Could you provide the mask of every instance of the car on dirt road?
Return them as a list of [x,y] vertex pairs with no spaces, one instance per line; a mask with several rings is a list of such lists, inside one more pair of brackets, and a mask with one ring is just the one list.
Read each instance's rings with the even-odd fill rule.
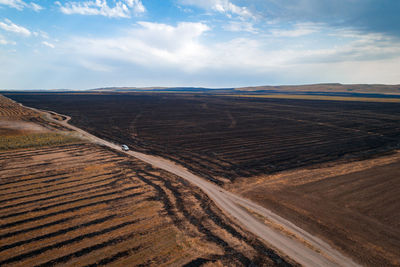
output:
[[124,145],[121,146],[122,150],[124,151],[128,151],[129,149],[129,147],[128,146],[124,144]]

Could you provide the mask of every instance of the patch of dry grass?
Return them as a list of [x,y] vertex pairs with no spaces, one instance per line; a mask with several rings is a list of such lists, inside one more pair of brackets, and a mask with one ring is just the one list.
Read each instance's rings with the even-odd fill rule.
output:
[[45,146],[58,145],[77,142],[81,140],[71,135],[66,135],[58,133],[54,133],[48,132],[50,133],[38,133],[10,135],[6,135],[0,136],[0,150],[9,150],[23,148],[40,147]]

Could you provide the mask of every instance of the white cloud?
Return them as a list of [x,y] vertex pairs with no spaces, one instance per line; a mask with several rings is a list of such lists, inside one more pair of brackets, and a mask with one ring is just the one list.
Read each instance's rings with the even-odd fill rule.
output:
[[0,4],[9,6],[18,10],[22,10],[25,8],[30,8],[37,12],[43,9],[41,6],[33,2],[29,3],[29,4],[21,0],[0,0]]
[[199,42],[199,37],[205,32],[209,30],[208,26],[202,23],[181,22],[176,26],[147,22],[138,22],[138,28],[125,33],[121,37],[100,39],[92,38],[77,38],[70,44],[70,48],[81,57],[86,57],[87,61],[91,59],[110,60],[132,63],[150,67],[155,65],[158,66],[170,66],[181,67],[189,71],[200,67],[203,58],[208,58],[208,51],[206,47]]
[[40,30],[38,31],[33,32],[33,35],[36,37],[40,37],[44,39],[50,39],[49,35],[45,32]]
[[43,9],[43,7],[35,3],[31,2],[30,5],[30,6],[33,10],[37,12]]
[[223,29],[234,32],[243,32],[258,33],[258,30],[254,27],[253,23],[244,21],[232,21],[227,24],[228,25],[223,26]]
[[54,49],[55,47],[55,45],[46,41],[43,41],[42,44],[46,46]]
[[17,44],[13,41],[9,41],[5,39],[1,34],[0,36],[0,45],[7,45],[9,44],[14,45]]
[[321,24],[307,23],[298,23],[294,25],[293,29],[288,30],[286,29],[274,29],[270,31],[273,36],[284,37],[298,37],[311,34],[317,32],[321,30],[322,26]]
[[210,9],[217,12],[222,13],[230,17],[233,15],[237,15],[238,16],[242,19],[254,19],[255,15],[246,7],[242,7],[234,4],[228,0],[204,0],[200,1],[196,0],[180,0],[180,3],[184,5],[188,5],[195,6],[205,9]]
[[[353,41],[337,46],[333,44],[325,48],[312,48],[299,46],[295,43],[285,41],[286,36],[293,36],[294,34],[254,36],[254,38],[235,38],[226,42],[204,43],[202,36],[211,29],[203,23],[180,23],[176,26],[164,24],[145,22],[138,22],[139,27],[123,34],[119,37],[109,38],[76,38],[68,47],[74,51],[77,58],[85,59],[85,67],[92,66],[98,69],[107,69],[106,65],[117,66],[121,64],[132,64],[152,68],[175,69],[187,73],[194,73],[214,70],[223,72],[236,71],[240,73],[257,73],[274,71],[295,66],[304,66],[308,64],[335,64],[339,62],[368,62],[380,59],[388,59],[400,56],[400,47],[397,41],[386,36],[366,35],[360,35]],[[316,25],[307,27],[316,31]],[[323,28],[321,32],[327,30]]]
[[[307,83],[332,81],[345,82],[399,82],[397,70],[400,66],[400,45],[396,40],[381,36],[363,36],[355,32],[352,33],[354,39],[347,42],[330,43],[340,38],[328,37],[332,30],[324,28],[312,38],[313,42],[326,41],[325,45],[299,46],[297,42],[288,42],[287,37],[259,34],[241,38],[237,38],[224,42],[213,39],[208,41],[206,36],[214,34],[206,24],[182,22],[174,25],[146,22],[139,22],[135,27],[108,37],[87,37],[79,36],[56,43],[49,40],[39,40],[56,44],[56,50],[45,53],[39,49],[43,56],[47,56],[51,63],[48,69],[55,76],[59,75],[62,83],[82,88],[109,85],[170,85],[219,86],[228,87],[240,85],[271,83]],[[36,63],[39,56],[30,61],[30,70]],[[75,82],[63,77],[78,77]],[[14,81],[4,76],[11,85]],[[343,31],[343,35],[351,34]],[[54,66],[60,69],[55,71]]]
[[10,7],[15,8],[19,10],[21,10],[25,7],[26,3],[20,0],[0,0],[0,4],[9,6]]
[[106,0],[90,0],[92,1],[76,2],[68,2],[63,5],[59,2],[54,2],[59,5],[62,13],[70,15],[70,14],[91,15],[99,15],[108,17],[113,18],[115,17],[120,18],[129,18],[132,13],[136,15],[140,14],[145,12],[146,10],[141,1],[142,0],[130,0],[114,1],[115,3],[114,7],[109,6]]
[[144,13],[146,10],[144,6],[140,0],[126,0],[127,5],[131,8],[133,8],[135,13]]
[[9,19],[5,19],[4,22],[0,22],[0,28],[1,28],[6,31],[13,32],[27,37],[31,35],[31,32],[27,29],[21,26],[15,24],[11,21]]
[[368,34],[355,33],[352,37],[354,40],[340,46],[335,46],[325,49],[303,50],[302,55],[298,55],[295,61],[306,63],[310,62],[327,63],[327,64],[335,62],[363,62],[375,60],[379,60],[392,59],[400,56],[400,45],[397,39],[385,35],[372,33]]
[[85,68],[89,70],[95,71],[98,72],[110,72],[114,70],[115,69],[107,65],[86,60],[79,60],[79,64]]

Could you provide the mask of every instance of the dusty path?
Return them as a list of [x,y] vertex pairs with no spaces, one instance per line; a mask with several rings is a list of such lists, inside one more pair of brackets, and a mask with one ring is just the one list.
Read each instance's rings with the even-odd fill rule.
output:
[[[69,124],[70,117],[63,115],[57,114],[67,119],[61,121],[54,119],[50,113],[34,109],[34,110],[46,115],[48,119],[71,129],[77,132],[83,137],[91,141],[119,151],[137,158],[156,167],[167,171],[183,178],[202,189],[218,206],[222,210],[227,214],[234,218],[246,229],[265,241],[273,247],[287,255],[292,259],[305,266],[360,266],[349,258],[343,255],[328,244],[322,240],[308,233],[287,220],[268,210],[248,200],[233,194],[210,182],[190,172],[185,168],[170,161],[162,158],[133,151],[122,151],[120,144],[115,144],[99,138],[81,129]],[[268,221],[268,225],[262,222],[262,220]]]

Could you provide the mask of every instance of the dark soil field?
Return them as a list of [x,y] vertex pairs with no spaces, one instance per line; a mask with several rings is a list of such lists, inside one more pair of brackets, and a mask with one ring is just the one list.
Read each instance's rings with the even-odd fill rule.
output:
[[200,175],[273,210],[310,232],[326,240],[334,247],[368,266],[396,266],[400,263],[399,202],[400,177],[398,156],[386,156],[395,158],[387,161],[384,155],[400,147],[400,104],[386,103],[335,101],[319,101],[292,99],[258,99],[221,96],[162,94],[16,94],[8,96],[29,106],[50,110],[71,116],[73,124],[103,138],[120,143],[125,143],[137,150],[160,155],[178,162]]
[[357,259],[366,266],[400,266],[400,152],[395,154],[357,162],[316,165],[310,168],[288,171],[272,175],[265,175],[251,179],[239,179],[229,186],[232,191],[242,195],[280,214],[309,232],[328,240],[332,245]]
[[360,159],[398,148],[400,143],[400,104],[392,103],[321,101],[286,99],[255,99],[215,96],[204,96],[165,94],[91,94],[87,93],[79,94],[16,94],[8,93],[7,96],[29,106],[55,111],[72,117],[71,123],[100,137],[120,143],[125,143],[138,150],[163,156],[179,162],[193,171],[219,184],[233,181],[240,177],[251,177],[338,159],[351,160]]
[[[201,266],[248,266],[254,264],[258,266],[291,266],[285,259],[281,257],[228,218],[199,190],[178,177],[150,166],[139,160],[81,140],[72,143],[68,141],[61,145],[53,143],[0,151],[0,266]],[[4,134],[30,136],[32,129],[53,129],[37,114],[1,97],[0,108],[1,120],[8,122],[0,125],[0,137]],[[33,127],[32,117],[36,118],[41,122]],[[21,129],[16,132],[8,130],[16,125]]]

